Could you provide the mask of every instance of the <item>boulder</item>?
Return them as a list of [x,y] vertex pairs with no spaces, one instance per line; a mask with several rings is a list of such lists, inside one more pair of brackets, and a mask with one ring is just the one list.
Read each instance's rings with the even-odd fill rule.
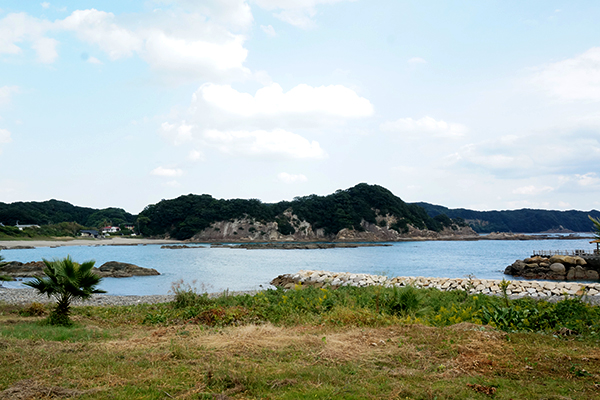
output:
[[157,270],[150,268],[145,268],[137,266],[133,264],[126,263],[113,261],[105,262],[100,268],[94,268],[94,272],[101,277],[117,277],[115,278],[138,276],[148,276],[161,275]]
[[554,263],[549,266],[549,269],[553,272],[557,274],[565,274],[566,270],[564,264],[560,263]]

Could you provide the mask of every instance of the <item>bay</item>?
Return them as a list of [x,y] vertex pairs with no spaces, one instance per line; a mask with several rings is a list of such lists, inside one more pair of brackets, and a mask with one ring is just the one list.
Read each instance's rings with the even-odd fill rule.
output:
[[[70,246],[66,247],[5,250],[2,253],[6,260],[26,262],[65,257],[69,254],[77,263],[95,259],[97,267],[108,261],[125,262],[148,268],[154,268],[160,272],[160,276],[121,278],[105,278],[99,286],[111,295],[138,295],[169,294],[174,282],[182,281],[199,289],[211,292],[253,290],[270,287],[269,282],[278,275],[306,270],[319,270],[386,275],[390,277],[401,276],[414,276],[460,278],[470,275],[486,279],[515,279],[503,274],[505,267],[516,260],[528,257],[536,250],[553,250],[570,251],[579,249],[590,251],[594,248],[587,239],[561,240],[542,240],[421,241],[392,243],[386,247],[368,247],[309,250],[253,250],[222,248],[198,247],[183,249],[162,249],[160,245],[116,246]],[[21,282],[8,282],[3,285],[11,288],[24,287]]]

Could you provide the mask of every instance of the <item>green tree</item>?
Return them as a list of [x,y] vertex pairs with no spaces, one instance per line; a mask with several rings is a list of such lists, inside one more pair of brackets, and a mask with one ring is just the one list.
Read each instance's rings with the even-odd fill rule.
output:
[[[10,281],[13,279],[9,276],[8,276],[0,274],[0,286],[2,286],[2,283],[5,281]],[[2,267],[8,263],[6,262],[4,262],[4,258],[1,254],[0,256],[0,267]]]
[[594,226],[594,234],[596,238],[596,239],[600,240],[600,218],[596,219],[588,215],[589,219],[593,222]]
[[97,288],[101,278],[92,271],[95,261],[88,261],[81,264],[76,263],[68,256],[65,258],[52,261],[43,260],[45,265],[44,272],[48,277],[38,278],[25,284],[37,290],[41,293],[53,297],[57,300],[57,305],[48,318],[48,322],[53,325],[61,325],[68,326],[72,324],[70,317],[70,308],[72,300],[78,299],[85,300],[90,298],[93,293],[107,293]]

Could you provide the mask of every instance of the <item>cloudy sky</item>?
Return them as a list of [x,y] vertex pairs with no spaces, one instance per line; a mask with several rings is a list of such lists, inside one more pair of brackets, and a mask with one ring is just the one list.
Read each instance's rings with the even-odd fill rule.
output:
[[479,210],[528,208],[589,210],[600,208],[600,4],[595,0],[480,1],[378,0],[89,0],[45,2],[2,0],[0,4],[0,202],[41,201],[54,198],[89,207],[120,207],[137,214],[145,205],[190,193],[207,193],[219,198],[256,198],[270,202],[316,193],[325,194],[363,182],[382,185],[407,202],[420,201]]

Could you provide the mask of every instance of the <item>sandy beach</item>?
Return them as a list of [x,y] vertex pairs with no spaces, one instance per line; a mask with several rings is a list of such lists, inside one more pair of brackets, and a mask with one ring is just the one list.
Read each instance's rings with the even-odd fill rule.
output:
[[128,238],[115,237],[114,238],[100,239],[86,239],[82,238],[72,239],[68,238],[52,240],[18,240],[0,241],[0,249],[10,249],[28,247],[51,247],[74,246],[82,246],[127,245],[138,245],[161,244],[180,244],[185,242],[176,240],[156,239]]

